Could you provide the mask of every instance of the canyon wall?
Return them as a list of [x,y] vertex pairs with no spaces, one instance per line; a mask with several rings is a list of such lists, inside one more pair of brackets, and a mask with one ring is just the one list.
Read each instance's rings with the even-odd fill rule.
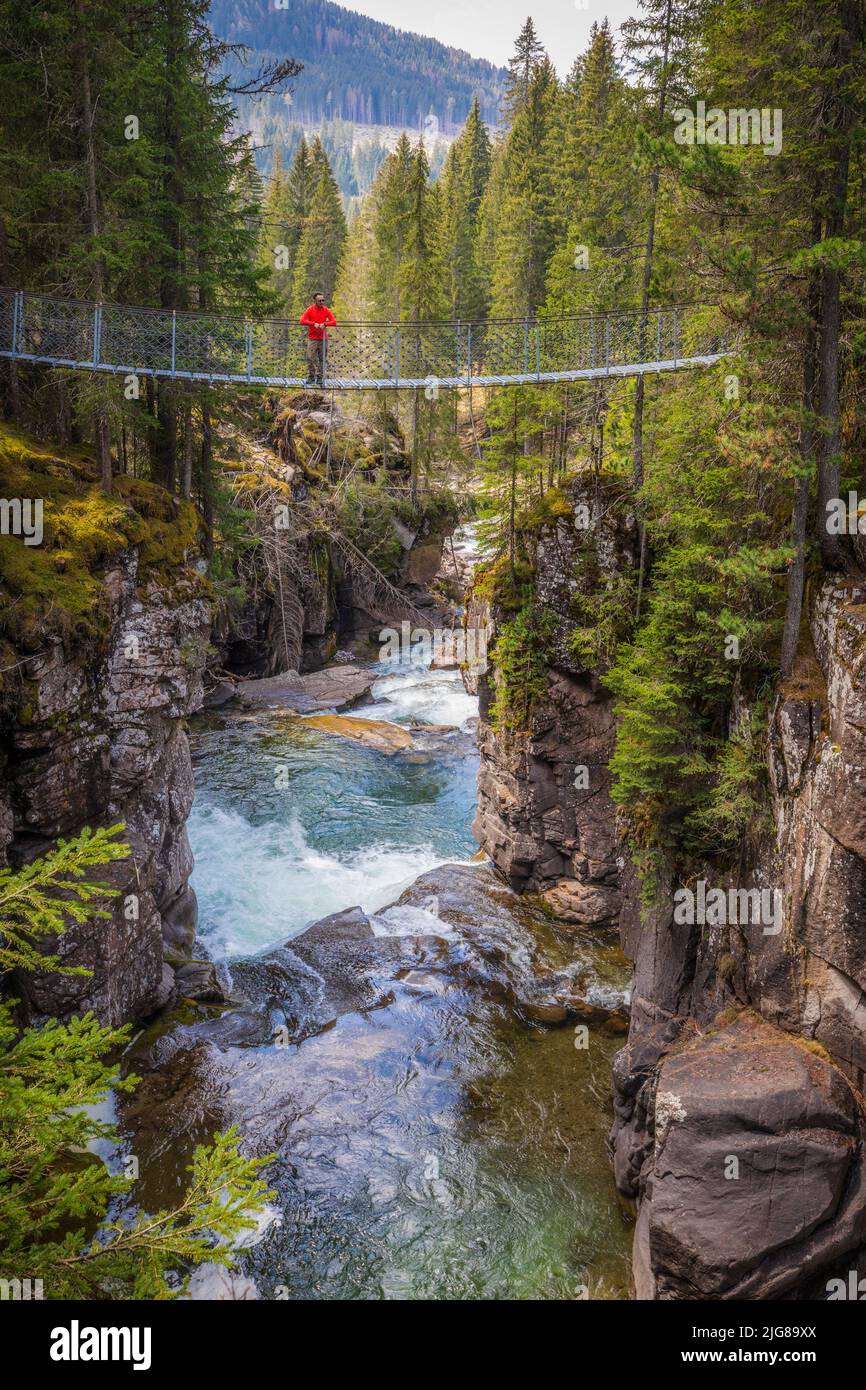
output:
[[[548,639],[549,659],[545,694],[535,704],[528,730],[498,731],[490,724],[497,679],[495,659],[476,681],[480,707],[479,739],[481,755],[475,836],[514,888],[541,893],[561,920],[580,926],[617,926],[622,905],[621,881],[624,865],[610,794],[609,762],[615,732],[611,697],[602,684],[603,672],[587,671],[569,650],[567,635],[574,619],[576,601],[589,585],[603,584],[634,563],[637,528],[632,514],[613,507],[611,497],[589,482],[575,483],[569,492],[569,514],[537,532],[534,561],[538,599],[556,619]],[[490,612],[476,604],[470,611],[470,622],[489,629],[488,644],[492,651],[507,614],[494,603]],[[579,563],[590,549],[593,564]]]
[[[489,722],[496,663],[483,679],[477,839],[514,885],[542,894],[561,921],[579,927],[615,927],[634,970],[629,1037],[614,1066],[611,1150],[617,1187],[638,1215],[633,1256],[637,1298],[826,1297],[827,1280],[859,1266],[866,1229],[866,1121],[862,1093],[866,1057],[866,589],[859,582],[830,579],[811,595],[808,630],[792,677],[780,686],[771,712],[768,743],[769,818],[745,869],[723,876],[707,865],[703,877],[712,888],[767,891],[778,910],[773,919],[718,926],[676,920],[674,893],[685,882],[677,865],[669,862],[650,904],[641,903],[638,879],[610,798],[608,763],[615,725],[602,671],[579,670],[558,637],[552,645],[546,689],[525,735],[496,731]],[[542,531],[535,549],[537,594],[565,621],[587,546],[596,554],[595,583],[608,583],[617,566],[633,560],[633,518],[596,507],[591,532],[582,533],[566,520]],[[589,766],[588,787],[575,790],[575,767]],[[740,701],[731,711],[732,723],[750,718]]]
[[45,951],[60,955],[64,969],[81,966],[87,973],[20,973],[11,986],[30,1015],[67,1015],[92,1009],[106,1025],[140,1021],[165,1003],[173,988],[173,972],[164,960],[164,943],[188,947],[195,929],[195,898],[188,882],[193,862],[185,828],[192,797],[192,767],[183,719],[200,705],[212,607],[209,591],[196,566],[196,520],[193,509],[148,484],[122,479],[111,502],[102,501],[85,466],[11,434],[0,440],[0,475],[45,497],[46,533],[43,545],[26,555],[19,537],[4,537],[2,561],[3,649],[6,669],[0,695],[0,863],[20,866],[85,828],[123,823],[131,855],[91,874],[116,891],[98,902],[106,914],[69,927],[62,937],[45,942]]

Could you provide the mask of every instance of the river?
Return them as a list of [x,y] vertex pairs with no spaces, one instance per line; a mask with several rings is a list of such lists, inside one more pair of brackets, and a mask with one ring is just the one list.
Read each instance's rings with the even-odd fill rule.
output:
[[[243,1276],[261,1297],[335,1299],[524,1299],[627,1298],[631,1226],[618,1208],[606,1152],[611,1058],[622,1039],[593,1028],[588,1047],[577,1047],[573,1026],[533,1026],[514,1008],[511,986],[479,985],[457,930],[426,896],[389,908],[418,876],[445,863],[468,864],[476,849],[471,833],[478,757],[474,734],[477,709],[456,672],[381,665],[368,703],[352,713],[413,727],[413,746],[389,757],[280,710],[211,713],[192,721],[196,798],[190,823],[203,948],[230,971],[233,991],[267,1017],[267,1032],[245,1032],[251,1012],[194,1008],[138,1043],[150,1072],[124,1122],[143,1164],[138,1198],[147,1205],[172,1199],[193,1143],[236,1122],[254,1150],[279,1154],[269,1174],[278,1198],[243,1259]],[[486,958],[507,957],[525,974],[566,966],[587,994],[624,996],[629,974],[615,946],[562,932],[479,867],[437,871],[435,894],[458,872],[450,920],[501,933]],[[337,1002],[329,1019],[289,1046],[275,1046],[267,1034],[286,1020],[296,1027],[295,971],[308,969],[290,950],[308,923],[357,904],[370,914],[375,941],[359,944],[360,961],[375,948],[387,951],[373,969],[370,1007]],[[208,1270],[193,1277],[194,1297],[214,1296]],[[414,951],[406,965],[387,953]]]

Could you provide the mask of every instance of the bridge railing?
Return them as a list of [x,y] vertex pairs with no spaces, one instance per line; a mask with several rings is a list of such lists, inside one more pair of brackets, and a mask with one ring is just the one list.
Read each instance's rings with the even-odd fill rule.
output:
[[[344,323],[330,330],[325,347],[325,383],[382,387],[387,385],[557,379],[647,370],[716,357],[727,349],[716,311],[692,306],[568,316],[550,316],[538,319],[443,323]],[[305,380],[306,331],[291,319],[254,320],[239,315],[150,309],[58,299],[47,295],[0,289],[0,356],[64,366],[184,378],[293,385]]]

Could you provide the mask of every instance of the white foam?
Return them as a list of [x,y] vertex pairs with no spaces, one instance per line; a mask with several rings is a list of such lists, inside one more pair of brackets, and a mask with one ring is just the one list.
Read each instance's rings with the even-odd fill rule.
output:
[[443,862],[432,846],[379,844],[333,854],[312,848],[296,815],[284,823],[272,821],[254,825],[239,812],[212,806],[194,806],[189,828],[196,860],[192,883],[199,896],[201,913],[198,929],[215,955],[230,957],[266,949],[290,939],[312,921],[357,904],[367,912],[375,912],[395,900],[417,877]]
[[381,719],[390,722],[420,722],[461,728],[478,714],[478,700],[465,692],[459,672],[446,670],[430,670],[422,666],[405,665],[385,674],[371,689],[371,695],[375,703],[359,712],[365,717]]

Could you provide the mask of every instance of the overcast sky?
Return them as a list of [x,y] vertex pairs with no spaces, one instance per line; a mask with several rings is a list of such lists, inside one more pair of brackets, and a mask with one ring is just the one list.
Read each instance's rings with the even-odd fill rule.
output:
[[468,51],[472,56],[486,58],[504,66],[512,52],[515,38],[528,13],[532,15],[538,34],[561,76],[568,71],[576,55],[585,48],[591,25],[607,16],[615,30],[628,15],[638,12],[638,0],[340,0],[344,7],[387,22],[406,30],[434,37],[445,43]]

